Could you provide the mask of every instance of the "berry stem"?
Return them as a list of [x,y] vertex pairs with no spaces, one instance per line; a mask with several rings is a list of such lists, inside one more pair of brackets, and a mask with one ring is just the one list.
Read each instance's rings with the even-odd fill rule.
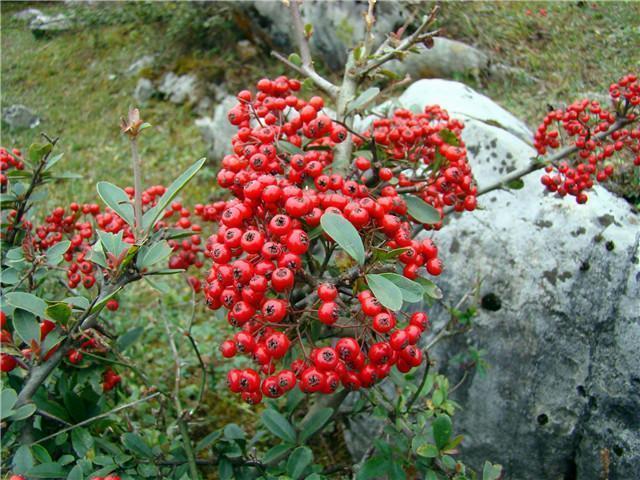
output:
[[137,241],[142,233],[142,166],[137,143],[137,139],[134,135],[130,137],[132,159],[134,178],[134,219],[135,217],[134,234]]

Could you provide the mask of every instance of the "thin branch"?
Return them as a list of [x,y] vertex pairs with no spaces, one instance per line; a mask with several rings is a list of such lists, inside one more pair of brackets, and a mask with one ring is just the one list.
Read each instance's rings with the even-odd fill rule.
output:
[[385,52],[380,52],[379,56],[366,64],[356,72],[356,77],[363,78],[371,72],[400,54],[407,51],[414,45],[424,41],[437,35],[440,31],[424,32],[432,24],[436,17],[439,8],[436,4],[432,10],[429,16],[425,18],[419,27],[408,37],[404,40],[396,47]]
[[56,437],[61,434],[91,423],[126,409],[145,402],[160,395],[161,395],[160,391],[132,402],[122,405],[102,414],[90,418],[78,423],[62,429],[52,434],[42,438],[32,443],[32,445],[39,444]]
[[426,383],[430,368],[431,365],[427,349],[424,349],[424,353],[426,357],[426,361],[425,368],[423,372],[423,376],[421,381],[416,391],[407,404],[405,409],[405,413],[408,413],[413,405],[419,397],[423,388]]

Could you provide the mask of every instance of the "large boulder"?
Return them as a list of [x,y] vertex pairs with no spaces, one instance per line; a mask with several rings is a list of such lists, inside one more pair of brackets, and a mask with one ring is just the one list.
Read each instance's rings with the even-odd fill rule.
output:
[[29,27],[33,34],[37,37],[50,34],[67,31],[72,27],[72,20],[64,14],[60,13],[56,15],[48,15],[41,13],[33,17],[30,22]]
[[[607,467],[610,480],[634,478],[640,465],[640,356],[640,270],[638,264],[640,221],[627,202],[596,186],[587,205],[578,205],[571,199],[558,199],[545,193],[539,181],[539,171],[525,177],[523,189],[496,191],[481,198],[482,209],[452,218],[443,230],[434,235],[447,270],[438,281],[450,302],[455,302],[481,277],[480,295],[484,300],[473,333],[436,350],[442,367],[454,378],[460,372],[447,361],[471,345],[487,351],[487,359],[492,368],[486,377],[475,375],[454,396],[463,406],[456,419],[460,431],[467,434],[464,451],[471,463],[477,466],[486,458],[502,463],[512,479],[599,478]],[[501,108],[474,92],[462,91],[463,99],[451,98],[461,87],[438,81],[415,83],[400,100],[420,104],[422,91],[425,103],[433,103],[435,92],[448,93],[440,103],[468,123],[463,135],[481,186],[496,180],[512,169],[526,166],[536,152],[512,132],[527,139],[521,122],[511,120]],[[436,309],[432,317],[436,324],[446,322],[448,311]]]
[[[490,369],[485,377],[473,373],[452,396],[462,407],[455,415],[456,432],[465,434],[462,451],[465,461],[478,469],[486,459],[502,464],[511,479],[636,479],[640,468],[640,269],[639,264],[640,219],[623,200],[600,187],[594,188],[586,205],[577,205],[571,198],[559,199],[544,192],[538,171],[524,177],[524,187],[518,190],[499,190],[480,197],[480,210],[450,217],[445,227],[433,235],[446,269],[437,281],[449,303],[454,304],[479,282],[481,304],[472,333],[441,342],[433,352],[438,368],[449,376],[454,385],[463,374],[452,358],[472,347],[485,350]],[[399,100],[407,107],[438,102],[467,124],[463,134],[480,186],[490,184],[512,169],[526,166],[535,153],[526,141],[531,137],[525,126],[489,99],[450,81],[417,81]],[[436,329],[449,319],[449,311],[437,305],[428,310]]]
[[226,155],[231,153],[231,139],[238,129],[229,123],[227,116],[228,111],[237,104],[236,96],[228,95],[215,107],[212,118],[207,116],[197,119],[195,123],[201,133],[203,140],[208,145],[208,157],[215,160],[220,160]]
[[173,72],[167,72],[161,79],[157,90],[162,94],[171,102],[177,104],[182,104],[186,102],[193,103],[197,102],[201,95],[201,90],[198,79],[194,74],[187,74],[178,76]]

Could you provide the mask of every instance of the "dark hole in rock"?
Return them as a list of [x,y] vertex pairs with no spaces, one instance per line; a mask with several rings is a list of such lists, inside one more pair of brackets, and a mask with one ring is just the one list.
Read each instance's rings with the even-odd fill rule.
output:
[[583,385],[578,385],[576,389],[578,394],[583,397],[587,396],[586,395],[586,391]]
[[537,419],[538,424],[542,426],[546,425],[548,423],[549,419],[547,415],[543,413],[538,416]]
[[577,466],[574,458],[570,459],[567,468],[567,470],[564,475],[563,480],[576,480],[577,478]]
[[491,311],[496,311],[500,310],[502,305],[501,300],[496,294],[492,293],[488,293],[482,297],[481,302],[481,306],[485,309]]
[[614,453],[619,457],[623,455],[624,451],[622,447],[618,445],[615,445],[613,448]]
[[607,251],[613,251],[615,247],[615,245],[613,241],[608,241],[605,243],[605,247]]
[[590,269],[590,265],[588,261],[584,261],[580,266],[580,271],[582,271],[584,272],[589,270]]

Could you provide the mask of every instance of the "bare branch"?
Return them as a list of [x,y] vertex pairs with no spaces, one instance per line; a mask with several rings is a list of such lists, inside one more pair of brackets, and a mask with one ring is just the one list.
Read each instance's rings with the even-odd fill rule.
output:
[[437,35],[439,31],[437,30],[429,32],[424,31],[434,22],[439,6],[435,6],[432,10],[429,16],[425,18],[419,27],[408,37],[404,40],[396,47],[387,51],[381,51],[382,47],[389,44],[389,41],[385,41],[381,47],[376,52],[379,56],[366,64],[356,72],[356,76],[362,78],[385,63],[391,60],[400,54],[407,51],[414,45],[424,41]]

